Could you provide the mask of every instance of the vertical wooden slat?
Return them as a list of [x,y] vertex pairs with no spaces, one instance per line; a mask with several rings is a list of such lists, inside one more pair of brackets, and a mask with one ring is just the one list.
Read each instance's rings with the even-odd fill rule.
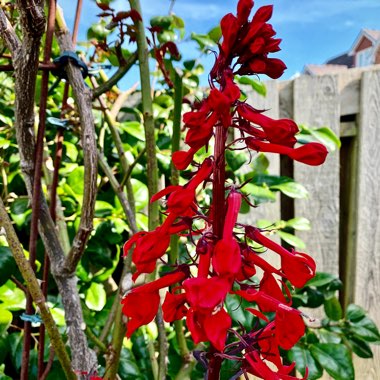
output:
[[[380,193],[380,151],[379,147],[380,139],[380,70],[363,73],[362,79],[360,111],[359,138],[358,187],[357,229],[356,249],[357,253],[356,268],[356,280],[355,303],[364,307],[375,322],[380,326],[380,314],[379,310],[380,300]],[[377,345],[374,349],[374,358],[370,360],[356,360],[357,379],[378,380],[380,375],[380,350]]]
[[[298,163],[294,163],[294,176],[295,180],[305,185],[309,192],[309,199],[295,200],[295,215],[308,218],[312,226],[312,231],[298,234],[307,244],[307,252],[313,256],[317,263],[317,270],[332,273],[338,275],[339,249],[339,153],[330,153],[324,165],[316,167],[312,167]],[[340,105],[337,76],[331,76],[311,77],[303,76],[296,79],[294,85],[294,118],[297,123],[315,127],[328,126],[339,136],[340,116]]]

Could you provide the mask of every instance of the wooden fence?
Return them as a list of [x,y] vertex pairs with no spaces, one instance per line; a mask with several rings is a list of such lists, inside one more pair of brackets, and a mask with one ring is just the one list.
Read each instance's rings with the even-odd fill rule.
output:
[[[353,302],[365,308],[373,320],[380,326],[380,64],[364,69],[351,69],[338,74],[313,77],[309,76],[301,76],[293,80],[283,82],[271,81],[266,83],[268,94],[265,98],[255,93],[249,93],[248,100],[255,108],[271,110],[267,113],[274,118],[292,118],[299,124],[318,127],[328,126],[341,138],[342,146],[340,150],[330,154],[322,167],[311,167],[295,163],[276,157],[271,157],[271,173],[291,176],[305,186],[309,192],[309,199],[286,200],[283,196],[280,202],[259,207],[255,219],[264,218],[270,220],[289,219],[295,216],[303,216],[309,219],[313,230],[298,234],[307,245],[307,250],[316,260],[318,270],[339,275],[344,284],[341,299],[344,305]],[[356,380],[380,380],[380,346],[374,347],[374,358],[370,360],[355,360]]]

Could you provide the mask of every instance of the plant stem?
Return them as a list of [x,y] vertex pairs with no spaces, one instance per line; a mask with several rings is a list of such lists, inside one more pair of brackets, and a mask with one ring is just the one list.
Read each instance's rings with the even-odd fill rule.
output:
[[70,359],[67,353],[59,331],[56,325],[48,307],[45,302],[45,300],[34,272],[29,262],[26,258],[15,231],[5,209],[2,199],[0,197],[0,226],[4,228],[9,246],[12,252],[18,267],[34,301],[39,310],[42,319],[48,332],[52,346],[61,364],[67,379],[76,379],[76,376],[72,370]]
[[[147,178],[149,197],[150,199],[158,190],[158,171],[156,154],[155,131],[153,116],[153,104],[151,94],[150,74],[149,65],[149,53],[146,40],[144,25],[142,21],[136,20],[135,25],[137,30],[136,37],[137,44],[141,85],[142,103],[143,116],[147,154]],[[155,229],[159,223],[159,206],[157,202],[153,202],[148,205],[149,229],[151,230]],[[142,14],[140,0],[129,0],[130,6],[132,10],[136,10],[141,16]]]
[[[221,126],[216,126],[215,143],[214,153],[215,161],[213,176],[214,176],[213,185],[213,195],[212,206],[213,214],[212,218],[213,222],[213,232],[215,240],[220,240],[222,236],[225,218],[225,146],[227,133],[224,127],[220,125]],[[213,347],[211,346],[209,353],[210,357],[207,375],[207,380],[218,380],[220,375],[220,371],[222,359],[214,354],[218,351]]]

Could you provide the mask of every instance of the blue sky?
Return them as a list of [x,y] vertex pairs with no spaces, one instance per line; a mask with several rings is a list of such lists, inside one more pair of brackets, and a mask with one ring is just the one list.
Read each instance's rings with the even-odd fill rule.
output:
[[[380,29],[380,0],[256,0],[254,9],[261,5],[274,4],[274,14],[271,21],[278,37],[283,39],[281,46],[283,50],[275,55],[284,60],[288,68],[282,79],[287,79],[301,71],[304,65],[309,63],[320,64],[333,57],[350,49],[361,28]],[[174,7],[174,12],[184,19],[187,34],[193,31],[199,33],[206,33],[213,27],[217,25],[224,14],[231,12],[235,13],[237,0],[176,0]],[[148,22],[151,16],[167,14],[170,4],[170,0],[141,0],[144,20],[145,18]],[[87,29],[96,19],[96,15],[99,11],[93,0],[84,0],[84,8],[79,36],[79,40],[85,39]],[[185,42],[179,46],[185,58],[197,58],[195,44]],[[60,5],[63,5],[65,16],[69,26],[73,25],[74,1],[65,1]],[[115,0],[112,4],[118,10],[128,10],[128,0]],[[209,68],[212,63],[212,57],[203,59],[205,66]],[[123,82],[127,87],[131,81],[127,80]]]

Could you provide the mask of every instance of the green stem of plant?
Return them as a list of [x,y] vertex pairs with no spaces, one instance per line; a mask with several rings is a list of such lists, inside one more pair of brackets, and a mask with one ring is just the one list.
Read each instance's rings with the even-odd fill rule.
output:
[[6,234],[6,238],[15,260],[23,278],[38,309],[49,335],[51,343],[65,373],[67,379],[71,379],[75,380],[77,378],[71,367],[71,362],[60,334],[48,307],[45,302],[45,300],[36,277],[30,264],[26,258],[18,238],[6,211],[4,204],[0,197],[0,226],[4,228]]
[[[138,53],[142,101],[142,106],[147,154],[147,179],[149,198],[151,198],[158,190],[158,170],[156,153],[155,130],[153,116],[153,103],[151,93],[149,62],[149,52],[146,40],[145,29],[143,22],[136,19],[135,24],[137,31],[136,38]],[[159,206],[157,202],[149,203],[148,209],[149,229],[151,230],[155,229],[159,224]],[[136,10],[141,16],[142,14],[141,5],[139,0],[129,0],[130,6],[132,10]]]
[[106,346],[92,331],[90,327],[86,326],[86,334],[90,339],[101,351],[101,352],[105,352],[107,351],[107,347]]

